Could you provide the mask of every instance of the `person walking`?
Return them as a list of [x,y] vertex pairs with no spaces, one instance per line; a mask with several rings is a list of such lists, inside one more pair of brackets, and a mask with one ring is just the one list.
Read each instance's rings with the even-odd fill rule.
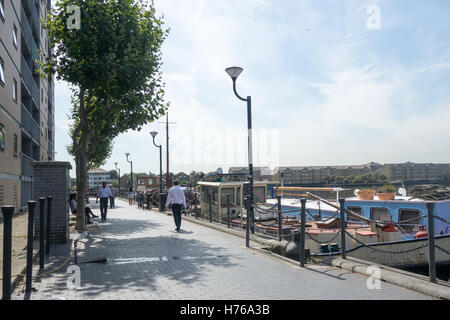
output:
[[168,209],[169,204],[172,204],[172,210],[176,227],[175,231],[179,232],[180,231],[181,223],[181,212],[182,206],[186,207],[186,201],[184,191],[180,188],[178,180],[174,182],[174,187],[172,187],[169,191],[165,207]]
[[112,195],[111,190],[110,188],[106,186],[106,181],[102,182],[102,187],[99,188],[97,195],[100,199],[100,205],[101,217],[102,221],[106,221],[107,212],[108,206],[108,200],[111,196]]
[[133,204],[134,194],[132,187],[129,188],[128,196],[129,200],[129,204],[131,205]]
[[110,186],[111,191],[110,204],[110,209],[115,208],[115,204],[116,190],[111,184]]

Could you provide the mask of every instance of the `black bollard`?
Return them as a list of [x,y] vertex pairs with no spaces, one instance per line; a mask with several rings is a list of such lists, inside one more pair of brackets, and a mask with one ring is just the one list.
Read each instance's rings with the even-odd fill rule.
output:
[[39,242],[39,264],[41,269],[45,268],[44,267],[45,259],[45,241],[44,243],[45,237],[44,208],[45,203],[45,199],[46,198],[43,197],[39,198],[40,212]]
[[227,194],[226,196],[227,200],[226,199],[227,203],[227,227],[230,228],[230,194]]
[[11,270],[12,248],[12,218],[15,208],[16,207],[10,206],[2,206],[3,220],[3,225],[4,229],[3,234],[3,282],[2,300],[11,300]]
[[51,219],[51,212],[52,196],[47,196],[47,218],[46,237],[46,255],[49,255],[50,253],[50,237]]
[[429,260],[429,274],[430,282],[436,282],[436,266],[435,255],[434,222],[434,204],[433,202],[429,202],[428,204],[427,202],[428,216],[428,238]]
[[341,246],[342,258],[345,259],[346,259],[346,245],[345,241],[346,237],[345,230],[346,232],[345,223],[345,208],[344,210],[345,199],[341,198],[339,199],[340,205],[340,215],[341,235]]
[[36,201],[28,201],[28,223],[27,246],[27,250],[26,273],[26,288],[25,293],[31,293],[32,287],[32,275],[33,253],[33,241],[34,219],[34,212],[36,204]]
[[277,195],[277,199],[278,213],[278,225],[279,241],[282,241],[283,237],[282,236],[282,221],[281,210],[282,212],[281,205],[281,196],[279,195]]
[[305,255],[305,238],[306,218],[306,199],[301,199],[301,223],[300,244],[300,266],[304,268],[306,260]]

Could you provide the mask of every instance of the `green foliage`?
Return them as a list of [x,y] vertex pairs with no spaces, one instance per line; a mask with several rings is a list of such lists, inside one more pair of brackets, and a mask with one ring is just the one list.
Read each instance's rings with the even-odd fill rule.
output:
[[118,178],[118,171],[114,169],[109,171],[110,177],[111,182],[113,180],[117,180]]
[[386,184],[382,186],[379,191],[381,193],[391,193],[396,192],[397,188],[393,185],[389,184]]
[[328,179],[329,183],[342,184],[346,184],[357,183],[355,184],[373,183],[382,182],[387,180],[386,176],[378,173],[365,173],[367,174],[349,175],[348,175],[344,177],[343,176],[331,175]]
[[[88,168],[100,166],[110,156],[114,137],[128,130],[140,130],[142,126],[163,116],[168,106],[164,101],[164,85],[161,72],[161,46],[169,31],[162,28],[163,22],[156,14],[153,4],[147,4],[139,0],[58,0],[43,25],[49,31],[50,46],[54,47],[54,53],[45,63],[41,63],[41,72],[47,75],[56,74],[57,79],[67,81],[72,87],[71,131],[72,143],[68,148],[69,152],[75,156],[78,193],[83,192],[86,184],[86,173]],[[67,10],[70,5],[79,6],[81,14],[81,30],[71,30],[67,29],[67,21],[71,17]]]

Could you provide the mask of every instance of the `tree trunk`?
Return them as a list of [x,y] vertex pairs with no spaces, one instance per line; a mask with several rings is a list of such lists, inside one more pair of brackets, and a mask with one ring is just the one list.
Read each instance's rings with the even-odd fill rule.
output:
[[76,166],[76,170],[77,192],[77,207],[76,226],[76,230],[80,231],[85,230],[85,191],[87,180],[87,157],[85,152],[81,147],[75,156]]

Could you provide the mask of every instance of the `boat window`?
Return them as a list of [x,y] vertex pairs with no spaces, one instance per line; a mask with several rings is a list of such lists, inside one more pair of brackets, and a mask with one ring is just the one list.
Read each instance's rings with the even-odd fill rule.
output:
[[[350,206],[346,208],[348,209],[348,210],[360,215],[362,215],[362,208],[357,206]],[[364,220],[355,216],[351,215],[347,215],[349,220],[354,221],[364,221]]]
[[[414,224],[420,224],[420,210],[414,209],[399,209],[399,213],[398,217],[399,217],[400,226],[399,226],[403,231],[408,233],[412,233],[415,229]],[[404,224],[402,221],[405,221]],[[410,221],[406,221],[404,220],[408,220]]]
[[202,186],[201,189],[201,201],[207,201],[208,188],[206,186]]
[[235,203],[235,199],[234,188],[225,188],[221,189],[221,203],[222,205],[226,205],[227,203],[227,194],[231,195],[230,196],[230,204],[231,204]]
[[374,220],[378,220],[380,216],[389,214],[388,213],[388,209],[386,208],[382,208],[372,207],[370,210],[370,219]]
[[255,187],[253,188],[254,192],[254,203],[265,203],[265,198],[266,200],[265,193],[266,188],[263,186],[261,187]]
[[360,215],[362,214],[362,210],[361,207],[351,206],[350,205],[347,209],[350,211],[351,211]]

